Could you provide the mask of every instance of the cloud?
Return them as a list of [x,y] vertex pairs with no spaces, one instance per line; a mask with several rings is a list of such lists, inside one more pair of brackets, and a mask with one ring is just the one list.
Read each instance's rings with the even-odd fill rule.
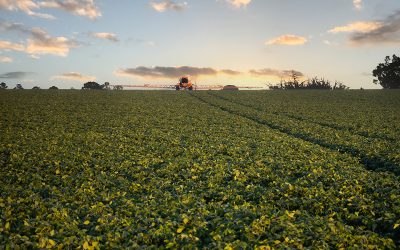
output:
[[328,40],[323,40],[323,42],[325,45],[332,46],[338,46],[339,44],[340,43],[330,41]]
[[381,26],[373,30],[366,32],[361,33],[359,32],[355,33],[350,36],[350,43],[357,46],[360,45],[368,45],[385,44],[400,44],[400,10],[399,10],[393,14],[389,16],[383,21]]
[[364,0],[353,0],[353,4],[356,9],[359,10],[362,8],[362,1]]
[[252,69],[247,73],[230,69],[217,70],[213,68],[207,67],[202,68],[196,67],[185,66],[179,67],[162,67],[158,66],[154,67],[148,67],[140,66],[135,68],[128,68],[120,69],[114,72],[115,76],[130,77],[136,77],[148,79],[176,79],[184,75],[188,75],[194,78],[198,77],[207,76],[211,76],[215,77],[221,74],[233,76],[246,75],[250,75],[254,77],[264,77],[289,78],[292,76],[293,72],[299,77],[304,77],[304,74],[302,72],[295,70],[281,70],[268,68],[262,69]]
[[194,77],[208,75],[208,76],[213,75],[217,75],[218,71],[214,69],[210,68],[200,68],[187,66],[177,67],[162,67],[158,66],[154,67],[150,67],[138,66],[140,67],[132,68],[120,69],[115,72],[116,75],[123,76],[137,77],[148,78],[166,78],[168,79],[173,78],[178,78],[184,75],[189,75]]
[[294,72],[298,77],[303,77],[304,75],[302,72],[294,70],[282,70],[267,68],[263,69],[255,70],[254,69],[249,71],[249,73],[255,76],[262,77],[266,76],[270,76],[280,78],[286,78],[291,77]]
[[0,50],[9,50],[20,51],[24,51],[25,49],[24,45],[19,44],[10,42],[9,41],[1,40],[0,41]]
[[365,33],[370,32],[379,28],[382,27],[382,23],[381,22],[377,22],[373,21],[371,22],[356,22],[348,24],[344,26],[339,26],[332,29],[327,32],[332,33],[351,32],[356,32]]
[[23,72],[17,71],[19,72],[9,72],[1,74],[0,75],[0,79],[20,79],[30,75],[34,73],[30,72]]
[[349,43],[354,46],[372,45],[393,44],[400,44],[400,10],[397,10],[395,13],[380,21],[366,22],[361,22],[351,23],[345,26],[337,27],[329,31],[330,33],[346,32],[350,33],[349,39]]
[[67,12],[74,14],[74,15],[85,16],[91,19],[95,19],[101,16],[101,12],[97,7],[94,0],[53,0],[45,1],[23,0],[0,0],[0,9],[11,11],[22,11],[28,15],[48,19],[55,19],[55,17],[49,14],[41,13],[33,11],[35,10],[39,10],[43,8],[51,8],[60,9]]
[[96,79],[96,77],[92,76],[82,75],[81,73],[73,72],[67,72],[69,73],[64,73],[61,75],[52,77],[52,79],[59,79],[70,80],[83,82],[84,81],[95,81]]
[[175,3],[174,1],[170,0],[163,0],[165,1],[158,2],[152,1],[149,3],[152,8],[158,12],[164,12],[167,10],[171,10],[180,11],[184,10],[187,6],[187,4],[186,2],[180,3]]
[[267,41],[266,44],[267,45],[290,45],[288,46],[304,45],[307,41],[307,39],[303,37],[289,34],[290,35],[284,35]]
[[102,15],[95,3],[95,0],[62,0],[64,1],[58,0],[50,0],[52,1],[47,1],[39,2],[39,7],[52,8],[60,9],[62,10],[75,15],[83,16],[87,17],[91,19],[95,19],[102,16]]
[[91,36],[97,38],[101,39],[105,39],[113,42],[119,42],[119,40],[116,35],[112,33],[101,32],[99,33],[90,33]]
[[40,59],[40,56],[36,55],[32,54],[34,55],[30,55],[30,58],[35,59],[35,60]]
[[78,46],[77,42],[69,40],[68,38],[62,37],[52,37],[43,30],[39,28],[33,28],[31,31],[32,37],[28,39],[28,43],[26,48],[26,52],[30,54],[38,55],[43,54],[50,54],[63,57],[67,56],[71,48],[74,48]]
[[11,57],[5,56],[1,56],[0,54],[0,62],[5,63],[9,63],[13,62],[13,59]]
[[22,11],[28,15],[31,16],[39,17],[47,19],[55,19],[55,17],[49,14],[34,12],[33,9],[40,9],[40,6],[35,2],[31,0],[0,0],[0,9],[6,10],[9,11]]
[[29,28],[23,25],[18,23],[0,22],[0,31],[5,31],[10,32],[15,31],[29,36],[26,46],[5,41],[0,41],[0,49],[12,50],[21,51],[25,52],[31,55],[37,55],[50,54],[63,57],[67,56],[71,48],[78,47],[78,43],[65,37],[53,37],[49,35],[46,31],[40,28]]
[[239,75],[243,73],[241,72],[228,69],[223,69],[225,70],[220,70],[219,73],[222,73],[228,75]]
[[252,0],[226,0],[227,2],[236,8],[246,7],[246,6],[250,4]]

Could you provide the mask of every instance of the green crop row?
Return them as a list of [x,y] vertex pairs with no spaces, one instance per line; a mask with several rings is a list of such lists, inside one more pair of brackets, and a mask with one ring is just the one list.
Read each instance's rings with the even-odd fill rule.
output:
[[318,91],[272,91],[267,94],[253,91],[242,92],[238,93],[232,92],[218,92],[217,96],[255,108],[267,113],[272,113],[297,119],[307,121],[340,130],[348,130],[353,133],[367,137],[387,139],[392,141],[399,140],[399,135],[400,131],[398,109],[400,105],[399,95],[398,91]]
[[268,249],[307,248],[394,249],[400,245],[400,178],[390,172],[368,171],[354,155],[339,152],[270,127],[254,119],[246,118],[247,114],[260,115],[260,111],[226,101],[203,92],[190,94],[186,92],[140,91],[105,92],[87,91],[61,91],[50,93],[46,91],[0,91],[0,125],[0,230],[0,245],[6,248],[79,248],[83,249],[134,248],[183,248]]
[[253,107],[247,104],[241,104],[240,98],[230,99],[220,95],[211,94],[216,98],[211,98],[212,104],[222,108],[237,115],[242,115],[248,118],[271,127],[280,131],[305,140],[315,143],[324,147],[350,154],[359,158],[362,163],[369,169],[376,170],[390,171],[398,175],[400,174],[400,152],[398,149],[400,140],[390,140],[383,138],[369,137],[355,133],[351,130],[343,130],[333,127],[323,125],[303,119],[297,119],[276,113],[267,112],[262,109]]

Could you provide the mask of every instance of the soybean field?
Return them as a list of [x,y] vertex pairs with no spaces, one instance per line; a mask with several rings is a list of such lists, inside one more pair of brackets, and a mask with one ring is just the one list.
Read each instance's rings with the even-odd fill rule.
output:
[[367,90],[331,91],[141,91],[7,90],[0,93],[0,248],[101,249],[183,249],[395,249],[400,247],[400,91]]

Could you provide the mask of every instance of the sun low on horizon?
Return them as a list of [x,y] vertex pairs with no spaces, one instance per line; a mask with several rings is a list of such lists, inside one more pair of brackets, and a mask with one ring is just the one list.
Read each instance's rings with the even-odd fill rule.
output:
[[342,82],[351,88],[381,88],[373,83],[372,70],[388,56],[400,53],[400,0],[281,0],[118,0],[0,0],[0,80],[12,88],[18,83],[29,89],[33,87],[48,88],[54,85],[62,89],[79,88],[87,81],[108,82],[115,84],[134,84],[161,83],[174,84],[181,75],[190,75],[197,84],[226,84],[264,86],[268,83],[275,83],[290,76],[293,71],[303,78],[319,77]]

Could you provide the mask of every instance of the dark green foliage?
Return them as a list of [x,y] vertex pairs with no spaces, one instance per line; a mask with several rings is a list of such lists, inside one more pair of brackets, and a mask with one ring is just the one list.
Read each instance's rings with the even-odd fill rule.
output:
[[7,89],[8,87],[6,83],[2,82],[0,84],[0,89]]
[[119,85],[114,85],[113,88],[113,90],[123,90],[123,86]]
[[35,86],[31,89],[36,90],[40,90],[40,87],[36,86]]
[[102,89],[106,90],[110,90],[111,88],[110,87],[110,83],[109,82],[105,82],[102,86]]
[[348,89],[348,87],[342,83],[337,81],[333,84],[328,80],[326,80],[322,78],[314,77],[315,78],[304,80],[306,81],[299,82],[297,76],[294,76],[292,80],[289,81],[283,80],[278,84],[275,85],[271,85],[268,87],[272,90],[277,90],[282,89],[280,90],[308,89],[330,90],[343,90]]
[[91,82],[93,81],[85,83],[83,87],[81,88],[84,90],[102,90],[103,88],[104,87],[96,82]]
[[52,86],[48,89],[51,90],[58,90],[58,87],[54,86]]
[[[153,249],[164,248],[183,249],[397,249],[400,245],[400,180],[397,170],[399,166],[400,123],[398,114],[400,92],[396,91],[247,91],[231,92],[115,91],[0,91],[0,245],[10,249],[40,249],[49,248],[72,249]],[[366,164],[363,159],[376,162]]]
[[377,77],[377,79],[374,79],[374,83],[377,84],[379,83],[384,89],[399,89],[400,87],[400,58],[395,55],[393,55],[391,59],[389,56],[386,56],[385,61],[384,63],[380,63],[372,72],[374,77]]
[[21,90],[24,89],[22,85],[23,84],[16,84],[16,87],[13,89],[17,90]]

